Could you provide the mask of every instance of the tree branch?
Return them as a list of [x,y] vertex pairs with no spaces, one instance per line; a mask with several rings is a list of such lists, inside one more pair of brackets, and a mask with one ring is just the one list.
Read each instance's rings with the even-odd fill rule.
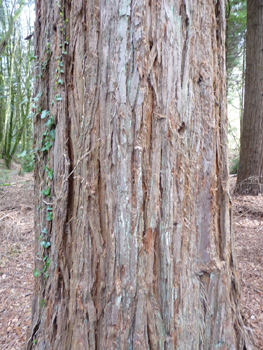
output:
[[[23,9],[25,2],[25,0],[22,0],[19,8],[11,19],[9,25],[8,31],[7,32],[4,36],[0,43],[0,55],[6,46],[10,37],[12,33],[14,24],[15,22],[19,17]],[[2,3],[2,0],[0,0],[0,7]]]

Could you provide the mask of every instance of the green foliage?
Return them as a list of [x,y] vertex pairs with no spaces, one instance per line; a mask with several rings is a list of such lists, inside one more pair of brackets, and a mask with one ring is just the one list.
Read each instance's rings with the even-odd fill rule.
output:
[[50,130],[52,126],[56,124],[55,123],[53,116],[51,116],[45,124]]
[[22,172],[32,172],[34,169],[34,165],[35,157],[33,153],[31,152],[27,153],[21,158],[21,159],[20,163],[22,168]]
[[[34,277],[36,277],[36,279],[39,275],[43,274],[43,277],[46,278],[50,275],[48,274],[47,270],[51,262],[51,259],[46,256],[44,256],[43,261],[43,267],[41,271],[36,271],[38,270],[34,269]],[[50,246],[50,242],[49,244],[48,248]],[[46,249],[45,246],[44,248]]]
[[48,211],[47,214],[46,220],[50,222],[51,221],[53,220],[53,212],[52,211]]
[[43,242],[40,242],[40,246],[41,245],[46,249],[50,247],[51,246],[50,242],[45,241],[41,241]]
[[61,101],[63,99],[57,94],[55,97],[57,101]]
[[41,191],[41,193],[45,196],[50,197],[50,189],[48,186],[47,188]]
[[43,119],[50,115],[50,112],[46,110],[43,110],[41,113],[41,119]]
[[[9,17],[8,20],[8,26],[5,32],[3,33],[1,33],[0,48],[0,54],[1,56],[2,52],[8,44],[9,41],[13,32],[15,23],[18,19],[23,9],[25,4],[25,0],[21,0],[20,3],[18,0],[17,4],[15,2],[12,7],[13,7]],[[16,10],[14,5],[18,5],[18,9],[17,7]],[[5,0],[5,6],[7,6],[7,2]],[[0,5],[2,5],[2,1],[1,0]],[[16,11],[14,13],[14,8],[15,10]]]
[[48,167],[46,164],[45,169],[47,173],[47,177],[51,180],[53,179],[53,170],[49,168]]
[[227,76],[228,98],[231,99],[231,94],[236,91],[239,86],[239,89],[243,81],[243,59],[245,59],[246,28],[246,0],[229,0],[226,6],[226,11],[227,31],[226,35],[227,69]]
[[40,92],[36,95],[37,96],[31,99],[35,102],[39,102],[40,99],[42,95],[42,91]]
[[42,147],[41,151],[47,152],[52,146],[55,139],[55,129],[52,129],[52,127],[55,123],[54,124],[54,120],[53,116],[51,116],[45,125],[48,127],[43,134],[43,149]]
[[232,160],[230,162],[230,174],[237,174],[239,165],[239,156],[236,157]]
[[51,148],[53,144],[50,140],[46,139],[44,143],[44,145],[42,149],[40,150],[46,152],[50,149],[48,148]]
[[[39,151],[43,151],[42,159],[47,159],[48,162],[51,157],[45,157],[46,154],[52,146],[55,140],[56,133],[54,117],[50,113],[48,110],[42,110],[41,105],[41,97],[42,93],[40,93],[33,99],[34,103],[33,107],[34,111],[33,117],[36,117],[40,115],[40,119],[44,119],[49,117],[45,124],[46,128],[42,136],[42,149]],[[64,84],[63,80],[61,79],[60,74],[64,73],[63,67],[64,65],[61,60],[63,56],[67,54],[65,47],[68,43],[68,38],[60,43],[61,51],[61,55],[56,57],[57,63],[57,68],[55,72],[55,83],[54,90],[58,90],[60,86]],[[47,229],[43,228],[39,237],[39,240],[41,240],[40,244],[44,249],[48,249],[51,245],[49,238],[49,233]],[[49,276],[47,270],[50,264],[50,260],[47,255],[43,259],[44,263],[43,268],[41,271],[34,270],[34,276],[38,277],[41,273],[45,279]],[[53,179],[53,170],[45,163],[45,180],[48,185]],[[51,206],[43,200],[43,202],[47,205],[46,210],[46,218],[47,222],[51,222],[53,219],[53,210]],[[40,192],[44,196],[50,197],[51,189],[50,187],[47,187]],[[55,100],[58,102],[62,100],[62,98],[58,92],[55,96]],[[64,34],[65,27],[68,21],[68,17],[67,19],[63,21],[63,26],[62,30]],[[50,55],[50,46],[48,42],[45,54]],[[42,65],[42,70],[44,70],[47,64],[47,58]],[[64,13],[60,10],[60,15],[64,20]],[[41,307],[44,307],[45,303],[43,299],[41,301]],[[50,104],[53,106],[55,101],[53,99]],[[60,7],[59,3],[56,4]],[[42,76],[42,73],[39,75]],[[39,119],[36,121],[39,122]]]
[[[33,44],[30,40],[26,41],[24,39],[29,33],[32,33],[30,11],[32,12],[32,1],[26,2],[23,0],[14,1],[13,3],[8,0],[2,0],[0,3],[0,49],[1,53],[0,58],[0,155],[4,160],[7,167],[9,167],[13,158],[18,154],[26,150],[27,154],[21,157],[21,162],[23,171],[29,171],[33,169],[32,155],[28,154],[32,144],[32,116],[30,113],[32,86],[32,74],[30,74],[33,67],[35,56],[33,56]],[[18,17],[24,10],[23,21]],[[27,21],[27,28],[23,25]]]
[[39,276],[40,272],[38,272],[35,268],[34,270],[34,277],[38,278],[37,277]]

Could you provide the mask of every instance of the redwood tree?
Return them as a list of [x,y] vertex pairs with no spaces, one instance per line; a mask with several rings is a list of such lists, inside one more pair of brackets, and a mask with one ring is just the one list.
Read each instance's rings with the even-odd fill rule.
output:
[[263,192],[263,139],[263,129],[262,125],[263,119],[263,77],[262,79],[263,65],[263,4],[263,0],[247,0],[247,27],[246,50],[246,66],[245,89],[245,99],[242,131],[241,136],[241,145],[239,167],[238,171],[236,191],[240,193],[253,194],[257,195],[259,192]]
[[36,259],[32,325],[27,349],[223,349],[250,349],[239,311],[239,288],[236,277],[227,163],[227,132],[225,70],[225,24],[224,1],[189,1],[107,0],[43,1],[37,0],[34,38],[37,61],[34,114],[36,159],[35,174],[35,205]]

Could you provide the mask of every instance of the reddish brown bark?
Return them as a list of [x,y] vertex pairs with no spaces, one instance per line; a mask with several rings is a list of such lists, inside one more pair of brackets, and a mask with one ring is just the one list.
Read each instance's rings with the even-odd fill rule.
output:
[[238,171],[236,191],[240,193],[256,195],[263,191],[263,145],[262,147],[263,133],[262,123],[263,117],[263,82],[260,71],[263,72],[263,38],[262,34],[263,26],[263,4],[262,0],[247,0],[247,19],[246,62],[245,93],[245,99],[241,138],[241,145],[239,167]]
[[[27,348],[50,349],[241,349],[248,345],[239,311],[239,290],[236,282],[228,184],[227,157],[227,124],[225,102],[224,1],[150,1],[84,1],[65,1],[58,6],[53,2],[37,1],[37,18],[35,32],[36,54],[44,61],[46,42],[50,42],[51,54],[42,79],[36,80],[35,93],[43,91],[41,107],[50,111],[56,121],[56,136],[54,144],[40,160],[36,165],[36,207],[42,207],[36,214],[36,237],[44,224],[48,229],[51,247],[45,250],[36,239],[37,271],[44,265],[39,259],[46,255],[51,259],[48,278],[44,279],[42,272],[36,279],[31,336]],[[46,225],[47,206],[40,192],[46,185],[47,174],[44,170],[45,163],[55,171],[50,182],[53,222]],[[37,116],[35,126],[36,147],[41,145],[45,122]],[[56,87],[54,77],[56,67],[63,61],[63,85]],[[66,54],[61,54],[60,44],[65,43],[66,36],[69,42]]]

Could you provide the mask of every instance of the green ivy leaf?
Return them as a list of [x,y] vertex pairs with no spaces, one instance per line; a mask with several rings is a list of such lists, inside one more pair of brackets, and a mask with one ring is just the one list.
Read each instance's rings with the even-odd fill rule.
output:
[[50,132],[50,137],[52,140],[53,142],[55,139],[55,129],[52,129]]
[[41,244],[39,245],[41,245],[46,249],[50,247],[51,246],[50,242],[43,241],[39,243]]
[[41,191],[41,193],[45,196],[46,196],[50,197],[50,189],[48,186],[47,188]]
[[55,123],[53,116],[51,116],[45,124],[47,127],[51,128]]
[[30,60],[30,62],[38,57],[39,56],[31,56],[29,62]]
[[41,119],[43,119],[50,115],[50,112],[46,110],[43,110],[41,114]]
[[41,232],[45,234],[48,234],[48,232],[46,228],[43,228],[43,230]]
[[39,272],[35,269],[34,270],[34,277],[38,277],[39,276]]
[[49,137],[49,130],[47,130],[42,134],[44,135],[42,135],[45,141],[47,141]]
[[46,166],[45,167],[46,172],[47,170],[47,175],[50,180],[54,179],[53,178],[53,170],[49,168]]
[[47,213],[47,219],[46,217],[47,221],[49,221],[49,222],[53,220],[53,212],[49,211]]
[[38,93],[36,97],[32,99],[34,102],[38,102],[41,96],[42,96],[42,92],[41,92],[39,93]]
[[49,148],[52,147],[53,143],[49,141],[46,141],[43,148],[42,147],[41,151],[48,151]]

